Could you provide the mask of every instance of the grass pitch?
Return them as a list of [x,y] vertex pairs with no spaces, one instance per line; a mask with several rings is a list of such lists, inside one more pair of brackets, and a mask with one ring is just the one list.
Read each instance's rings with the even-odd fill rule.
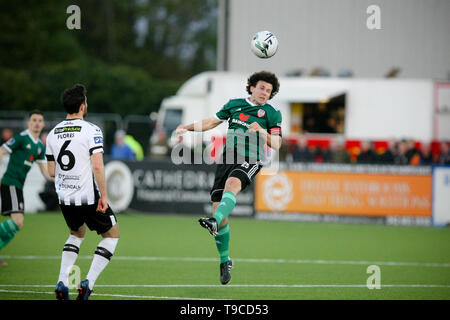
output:
[[[224,286],[220,284],[218,256],[213,238],[197,223],[197,216],[117,214],[121,237],[114,256],[96,283],[91,300],[136,299],[176,300],[181,299],[292,300],[317,299],[450,299],[450,228],[439,229],[427,227],[400,227],[376,225],[336,224],[268,221],[231,217],[230,222],[231,234],[230,255],[235,263],[230,284]],[[18,299],[35,300],[55,299],[53,292],[58,278],[61,252],[69,233],[62,215],[55,212],[26,215],[24,227],[7,247],[0,252],[0,258],[8,262],[8,266],[0,267],[0,300]],[[82,245],[76,265],[80,268],[82,280],[86,276],[96,247],[101,238],[94,232],[88,232]],[[367,280],[373,274],[366,271],[370,265],[379,266],[381,289],[371,289],[367,288]],[[75,299],[76,289],[71,289],[71,295]]]

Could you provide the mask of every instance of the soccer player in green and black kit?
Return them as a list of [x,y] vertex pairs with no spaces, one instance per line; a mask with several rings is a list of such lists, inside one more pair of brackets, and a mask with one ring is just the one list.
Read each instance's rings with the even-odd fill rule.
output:
[[[8,244],[22,227],[24,220],[24,210],[23,189],[26,177],[33,163],[37,162],[42,173],[47,180],[54,181],[48,174],[45,158],[45,146],[39,138],[41,132],[44,127],[44,117],[42,112],[38,110],[34,110],[29,113],[29,118],[27,122],[28,129],[15,135],[0,147],[0,164],[4,155],[10,153],[9,163],[1,181],[1,200],[2,215],[11,217],[0,224],[0,250]],[[6,265],[8,264],[0,259],[0,265]]]
[[266,103],[279,91],[279,83],[277,78],[273,73],[262,71],[249,76],[246,89],[251,96],[245,99],[232,99],[214,116],[192,124],[178,126],[176,133],[182,134],[188,131],[207,131],[228,120],[228,127],[226,143],[221,161],[217,166],[214,184],[210,194],[213,205],[213,217],[199,219],[200,225],[208,230],[215,238],[216,244],[220,257],[220,282],[225,285],[231,280],[230,270],[234,263],[229,257],[230,228],[228,222],[228,216],[234,208],[236,203],[236,196],[249,185],[260,170],[264,144],[276,150],[280,148],[282,140],[281,135],[281,123],[282,119],[280,111]]

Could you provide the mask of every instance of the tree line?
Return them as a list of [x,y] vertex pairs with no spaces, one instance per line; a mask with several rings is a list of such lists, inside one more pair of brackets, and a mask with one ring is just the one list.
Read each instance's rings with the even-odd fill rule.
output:
[[[63,89],[82,82],[87,87],[89,110],[93,112],[109,112],[121,114],[146,114],[157,110],[162,99],[167,96],[173,95],[182,83],[193,75],[203,71],[215,69],[217,25],[217,0],[191,0],[187,2],[180,0],[86,0],[73,1],[57,0],[30,0],[12,1],[0,0],[0,74],[0,110],[28,110],[34,108],[52,111],[61,111],[59,98]],[[70,15],[65,11],[71,4],[80,7],[80,30],[67,29],[66,22]]]

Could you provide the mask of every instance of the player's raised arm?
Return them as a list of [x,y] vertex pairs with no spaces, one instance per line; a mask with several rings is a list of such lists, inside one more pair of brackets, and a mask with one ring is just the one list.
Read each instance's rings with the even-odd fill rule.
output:
[[252,122],[254,123],[250,124],[249,130],[253,132],[257,132],[261,135],[268,146],[276,150],[279,150],[281,146],[282,142],[282,138],[280,135],[276,134],[271,134],[261,127],[257,122]]
[[198,122],[193,123],[188,125],[179,125],[176,130],[177,135],[178,134],[183,134],[187,131],[192,131],[201,132],[209,130],[214,128],[220,124],[222,123],[222,121],[215,117],[210,117]]

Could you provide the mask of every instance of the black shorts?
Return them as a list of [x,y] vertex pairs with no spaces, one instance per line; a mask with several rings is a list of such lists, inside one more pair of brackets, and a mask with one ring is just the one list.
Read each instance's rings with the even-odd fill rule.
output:
[[66,222],[69,227],[72,231],[78,231],[81,226],[85,223],[91,231],[95,230],[99,235],[106,232],[117,223],[116,218],[112,210],[109,206],[105,213],[99,212],[96,211],[97,207],[97,203],[93,205],[72,206],[64,205],[60,205],[61,210],[64,216]]
[[1,205],[2,215],[8,216],[12,213],[24,213],[24,206],[23,191],[15,186],[4,185],[2,184],[0,189],[1,195]]
[[220,202],[225,186],[226,180],[230,177],[234,177],[238,178],[241,182],[241,191],[245,189],[249,185],[252,183],[253,179],[263,166],[258,162],[252,164],[244,161],[242,164],[225,164],[227,163],[218,164],[216,170],[214,184],[211,190],[210,194],[212,202]]

